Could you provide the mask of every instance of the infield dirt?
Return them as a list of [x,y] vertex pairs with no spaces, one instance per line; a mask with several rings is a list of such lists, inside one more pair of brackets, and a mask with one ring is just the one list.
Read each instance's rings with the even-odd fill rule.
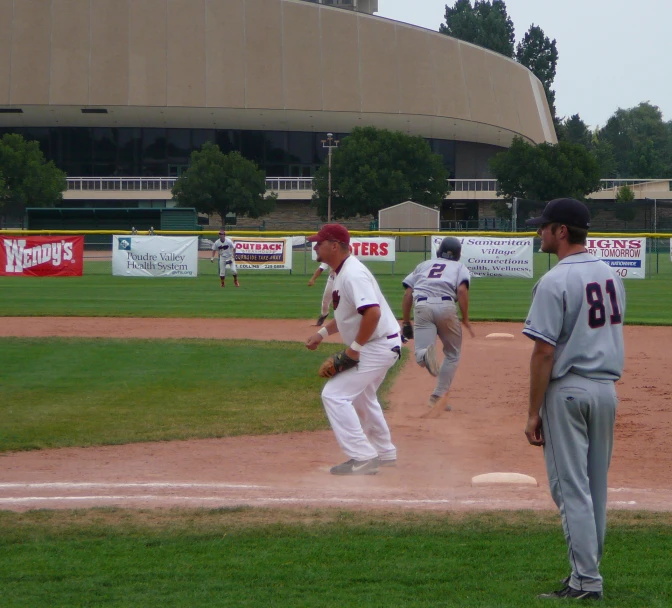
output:
[[[331,432],[303,433],[8,453],[0,456],[0,509],[75,508],[108,505],[131,507],[164,507],[299,506],[359,508],[402,508],[443,510],[554,509],[547,485],[541,450],[528,445],[523,432],[526,419],[529,358],[533,343],[520,333],[520,323],[476,323],[476,339],[464,338],[462,359],[449,398],[452,410],[435,419],[422,419],[434,380],[411,360],[399,374],[390,393],[387,416],[398,451],[398,467],[381,469],[379,475],[362,477],[333,477],[328,468],[344,460]],[[610,480],[609,508],[672,511],[672,379],[667,362],[672,336],[672,327],[626,327],[626,369],[617,387],[620,399]],[[308,320],[65,318],[0,318],[0,336],[65,336],[125,338],[218,338],[297,341],[297,348],[315,329]],[[471,477],[488,472],[516,472],[535,477],[539,486],[471,487]],[[511,333],[515,339],[503,341],[485,339],[490,333]]]

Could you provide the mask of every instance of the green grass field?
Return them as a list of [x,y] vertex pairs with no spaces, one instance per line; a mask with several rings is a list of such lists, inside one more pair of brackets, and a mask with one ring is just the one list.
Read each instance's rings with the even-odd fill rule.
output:
[[[69,606],[216,607],[435,607],[522,607],[548,605],[534,596],[560,587],[558,581],[567,574],[564,540],[557,515],[544,513],[424,514],[401,512],[355,513],[332,510],[287,512],[256,509],[178,511],[127,511],[115,509],[97,509],[88,511],[0,513],[0,604],[6,607]],[[672,600],[672,563],[669,558],[670,514],[623,513],[611,516],[602,570],[605,581],[605,607],[667,608]]]
[[[407,512],[287,511],[242,508],[214,510],[117,510],[0,512],[0,607],[139,606],[428,607],[518,607],[548,605],[533,596],[559,587],[558,580],[567,574],[566,550],[557,514],[529,512],[456,514]],[[313,353],[296,343],[192,340],[0,339],[0,451],[295,431],[329,428],[319,400],[320,381],[314,371],[332,346]],[[312,318],[319,312],[324,279],[311,289],[305,286],[315,264],[306,264],[307,274],[241,273],[242,289],[219,288],[214,266],[204,262],[198,279],[112,278],[110,263],[88,261],[82,278],[62,279],[0,278],[0,316],[59,315],[92,316]],[[672,605],[672,567],[670,559],[671,514],[611,512],[602,572],[606,579],[604,606],[660,608]],[[476,279],[471,290],[471,319],[524,320],[534,280]],[[668,256],[660,259],[659,273],[644,281],[626,281],[629,323],[672,324],[672,266]],[[401,280],[423,257],[419,254],[401,254],[394,265],[371,265],[396,313],[400,315]],[[536,277],[548,268],[548,256],[535,254]],[[400,368],[398,364],[385,381],[383,395]]]
[[[323,277],[310,289],[306,283],[316,264],[308,260],[305,264],[308,274],[303,274],[304,264],[299,257],[296,261],[297,273],[240,271],[242,288],[236,290],[232,284],[221,290],[214,265],[201,261],[198,278],[190,279],[112,277],[110,262],[86,261],[84,277],[62,278],[0,277],[0,316],[98,316],[283,318],[312,318],[318,316],[324,282]],[[470,315],[473,320],[500,320],[523,321],[529,306],[534,280],[483,278],[473,280],[470,301]],[[659,272],[644,280],[625,280],[628,302],[626,323],[672,325],[672,309],[669,305],[669,296],[672,291],[672,265],[668,255],[661,255],[658,264]],[[420,253],[399,253],[396,264],[374,263],[370,265],[395,313],[401,317],[402,279],[425,257]],[[548,270],[549,255],[535,253],[535,280]],[[648,267],[655,271],[656,258],[649,254]]]

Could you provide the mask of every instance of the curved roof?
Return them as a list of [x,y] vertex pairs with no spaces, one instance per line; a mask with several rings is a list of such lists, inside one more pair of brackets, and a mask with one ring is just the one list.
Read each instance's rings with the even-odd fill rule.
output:
[[[507,146],[515,134],[535,143],[557,141],[541,83],[523,66],[503,56],[438,33],[374,16],[296,0],[41,0],[0,0],[0,108],[21,108],[22,114],[0,113],[0,126],[151,126],[347,132],[356,125],[371,125],[432,137]],[[83,114],[81,108],[106,108],[107,114]]]

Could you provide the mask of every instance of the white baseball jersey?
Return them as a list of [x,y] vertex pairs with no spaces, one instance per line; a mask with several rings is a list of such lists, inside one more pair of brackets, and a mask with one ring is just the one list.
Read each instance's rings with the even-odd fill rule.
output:
[[230,238],[226,237],[223,240],[220,238],[213,244],[211,249],[214,251],[218,250],[220,259],[222,259],[226,261],[234,259],[234,253],[235,247],[233,242]]
[[334,315],[339,331],[345,344],[351,344],[355,339],[361,323],[361,316],[360,312],[371,306],[380,306],[381,316],[378,324],[369,342],[399,334],[399,324],[384,297],[375,278],[366,266],[353,256],[349,256],[344,261],[336,274],[332,296],[333,301]]
[[621,279],[610,266],[588,253],[578,253],[565,258],[543,276],[533,289],[533,301],[522,332],[532,339],[540,339],[556,347],[551,377],[555,381],[570,372],[592,379],[601,380],[618,380],[622,374],[624,363],[623,321],[625,312],[625,292]]
[[413,296],[415,300],[418,296],[431,297],[450,297],[456,301],[458,287],[463,283],[470,284],[470,273],[466,266],[458,261],[439,258],[434,258],[421,263],[401,282],[405,287],[413,289]]

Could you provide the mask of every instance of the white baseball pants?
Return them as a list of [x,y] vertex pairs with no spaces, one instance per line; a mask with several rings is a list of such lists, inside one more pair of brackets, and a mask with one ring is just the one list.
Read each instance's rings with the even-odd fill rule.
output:
[[361,461],[378,457],[391,460],[396,458],[396,449],[391,440],[391,435],[380,404],[377,398],[377,390],[383,381],[388,370],[398,359],[398,354],[390,349],[401,344],[399,337],[392,339],[383,339],[367,343],[360,354],[359,366],[336,375],[327,382],[322,391],[322,401],[331,426],[338,443],[349,459]]
[[237,277],[237,268],[235,260],[232,259],[226,260],[220,256],[219,263],[219,269],[220,277],[226,277],[226,269],[227,265],[229,266],[233,275]]

